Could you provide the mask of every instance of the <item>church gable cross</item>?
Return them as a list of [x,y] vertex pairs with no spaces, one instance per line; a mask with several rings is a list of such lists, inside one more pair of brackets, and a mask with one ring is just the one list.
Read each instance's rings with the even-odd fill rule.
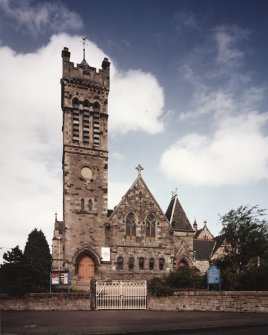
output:
[[141,176],[141,171],[145,169],[139,164],[136,168],[137,172],[138,170],[138,175]]

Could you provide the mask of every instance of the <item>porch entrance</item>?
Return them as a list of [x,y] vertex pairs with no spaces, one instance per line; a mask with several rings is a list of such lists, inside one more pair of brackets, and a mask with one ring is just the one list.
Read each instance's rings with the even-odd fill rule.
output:
[[81,280],[86,280],[90,279],[94,277],[94,262],[93,260],[90,256],[86,255],[85,255],[81,257],[81,258],[78,265],[78,279]]
[[146,281],[96,281],[96,309],[146,309],[147,297],[147,285]]

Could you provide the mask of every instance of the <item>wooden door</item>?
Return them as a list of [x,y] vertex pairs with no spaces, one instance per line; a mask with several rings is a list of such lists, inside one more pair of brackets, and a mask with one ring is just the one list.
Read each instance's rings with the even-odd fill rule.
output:
[[84,255],[80,260],[78,270],[78,278],[82,280],[86,280],[94,277],[94,263],[93,259],[89,256],[88,255]]

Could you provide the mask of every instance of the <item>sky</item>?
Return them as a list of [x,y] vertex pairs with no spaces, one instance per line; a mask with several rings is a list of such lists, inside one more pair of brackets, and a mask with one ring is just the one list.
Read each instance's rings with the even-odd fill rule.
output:
[[35,228],[42,229],[50,246],[52,241],[55,212],[62,221],[62,113],[60,105],[61,50],[67,46],[71,53],[71,60],[76,64],[82,61],[82,36],[87,36],[86,59],[89,65],[100,68],[104,56],[111,60],[111,87],[109,99],[109,209],[117,205],[137,176],[136,165],[141,164],[144,168],[142,176],[161,208],[165,213],[173,192],[177,192],[180,201],[191,223],[196,219],[199,229],[206,223],[214,235],[219,234],[222,227],[220,217],[230,210],[245,205],[268,209],[268,64],[268,2],[264,0],[121,0],[82,0],[70,1],[0,0],[0,170],[0,214],[0,253],[18,245],[23,250],[29,233]]

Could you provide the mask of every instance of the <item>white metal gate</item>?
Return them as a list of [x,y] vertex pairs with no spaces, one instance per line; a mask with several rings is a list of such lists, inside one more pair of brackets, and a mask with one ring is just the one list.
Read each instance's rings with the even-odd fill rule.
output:
[[146,309],[147,291],[147,285],[146,281],[96,281],[96,309]]

